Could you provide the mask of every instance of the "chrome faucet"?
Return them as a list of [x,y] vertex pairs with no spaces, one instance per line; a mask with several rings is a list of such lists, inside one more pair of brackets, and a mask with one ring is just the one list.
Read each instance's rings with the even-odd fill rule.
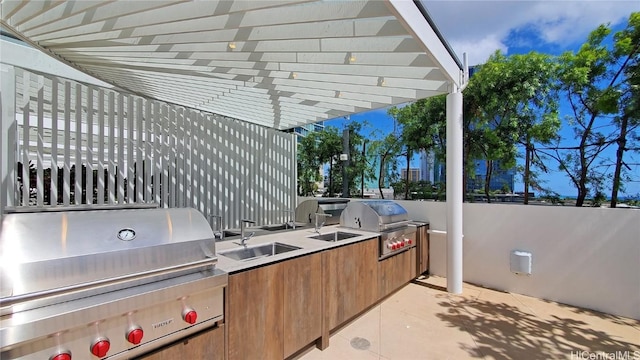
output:
[[319,234],[320,234],[320,230],[321,228],[325,223],[325,221],[319,224],[318,221],[319,217],[332,217],[332,215],[331,214],[319,213],[315,213],[315,232]]
[[245,236],[245,224],[255,224],[256,222],[252,220],[245,219],[241,219],[241,240],[240,244],[244,246],[246,246],[246,242],[252,237],[254,236],[255,232],[251,232],[248,236]]
[[294,210],[284,210],[285,213],[288,213],[292,215],[289,218],[290,220],[285,221],[285,229],[286,229],[290,226],[291,228],[295,230],[296,229],[295,212]]
[[210,218],[214,218],[216,219],[215,223],[216,225],[214,229],[214,239],[218,239],[223,240],[224,238],[224,232],[222,229],[222,216],[220,215],[216,215],[210,214],[209,216]]

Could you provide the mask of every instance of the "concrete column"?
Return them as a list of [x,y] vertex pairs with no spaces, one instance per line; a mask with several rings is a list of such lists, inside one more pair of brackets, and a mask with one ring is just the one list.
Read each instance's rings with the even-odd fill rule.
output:
[[447,291],[456,294],[462,293],[463,264],[463,245],[462,241],[463,217],[463,104],[462,93],[457,90],[447,95],[446,102],[447,131],[446,152],[446,191],[447,225]]

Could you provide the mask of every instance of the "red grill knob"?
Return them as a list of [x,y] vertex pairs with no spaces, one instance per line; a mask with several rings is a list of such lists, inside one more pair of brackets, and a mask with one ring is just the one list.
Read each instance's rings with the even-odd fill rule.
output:
[[142,329],[138,327],[131,330],[127,333],[127,341],[135,345],[136,345],[140,344],[144,334]]
[[110,343],[108,339],[102,339],[95,341],[91,347],[91,353],[95,356],[101,358],[106,356],[110,348]]
[[66,353],[61,353],[53,356],[49,359],[51,360],[72,360],[71,355],[72,354],[64,352]]
[[184,321],[190,324],[195,324],[197,320],[197,312],[194,310],[188,310],[184,312],[183,317]]

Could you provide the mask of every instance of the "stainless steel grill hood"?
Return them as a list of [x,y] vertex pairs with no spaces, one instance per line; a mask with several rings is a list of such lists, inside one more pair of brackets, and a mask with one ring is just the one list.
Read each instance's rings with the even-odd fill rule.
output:
[[58,359],[73,358],[129,359],[204,329],[217,326],[224,320],[223,297],[228,275],[216,268],[215,238],[204,216],[194,209],[157,209],[122,209],[24,213],[7,214],[4,218],[0,235],[1,279],[0,359]]
[[[0,251],[2,255],[2,281],[0,285],[2,297],[19,295],[103,279],[141,273],[209,258],[215,262],[215,242],[211,240],[210,228],[203,217],[193,209],[152,209],[148,210],[109,210],[12,214],[6,216],[2,226],[2,241]],[[133,238],[119,238],[128,236]]]
[[368,201],[356,201],[352,202],[342,211],[340,223],[343,226],[353,228],[359,228],[363,230],[379,232],[380,231],[385,231],[396,228],[406,227],[408,224],[408,214],[406,210],[396,202],[389,200],[370,200]]

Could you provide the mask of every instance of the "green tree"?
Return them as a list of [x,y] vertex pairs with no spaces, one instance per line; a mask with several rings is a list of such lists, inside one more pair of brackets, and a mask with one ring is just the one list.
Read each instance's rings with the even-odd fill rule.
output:
[[622,169],[625,164],[624,157],[626,151],[635,149],[630,147],[630,143],[640,137],[636,131],[640,125],[640,11],[631,14],[626,28],[614,35],[614,53],[616,57],[624,59],[622,70],[627,81],[620,84],[619,92],[620,96],[618,106],[620,110],[619,115],[614,118],[614,124],[617,130],[617,136],[615,140],[618,146],[616,156],[612,187],[610,207],[616,208],[618,200],[618,193],[622,185]]
[[[414,153],[421,150],[426,151],[434,151],[439,158],[444,156],[445,148],[444,138],[446,131],[446,96],[438,96],[430,98],[423,99],[400,108],[396,107],[390,108],[388,113],[397,121],[400,126],[400,140],[404,149],[403,154],[406,160],[406,168],[410,170],[410,162]],[[405,200],[409,198],[410,187],[409,180],[409,171],[406,172],[404,191]]]
[[[398,136],[394,133],[390,133],[382,139],[372,141],[368,151],[369,156],[375,157],[379,160],[378,167],[378,188],[382,199],[384,199],[383,188],[386,181],[390,183],[396,180],[394,174],[397,174],[397,157],[399,156],[401,149],[401,143]],[[387,171],[388,169],[393,171]]]
[[[572,113],[568,118],[579,144],[574,147],[557,146],[553,158],[558,161],[560,169],[566,174],[577,189],[576,206],[582,206],[590,190],[602,190],[597,186],[606,175],[597,169],[598,160],[603,161],[601,153],[612,144],[620,140],[620,133],[607,133],[608,125],[607,117],[619,115],[624,92],[620,91],[626,80],[624,75],[637,55],[637,44],[626,43],[629,46],[620,46],[619,41],[633,41],[625,36],[620,36],[615,49],[609,48],[611,29],[609,25],[601,25],[591,32],[587,40],[576,53],[566,52],[559,57],[559,67],[560,86],[570,105]],[[637,25],[629,24],[628,29]],[[638,15],[632,15],[632,19]]]
[[312,196],[317,188],[316,183],[321,180],[319,169],[322,164],[320,160],[319,151],[319,138],[318,133],[313,132],[301,138],[298,147],[297,171],[298,173],[298,194],[302,196]]
[[342,138],[336,127],[328,126],[323,131],[317,132],[318,150],[318,159],[321,164],[329,164],[329,172],[328,177],[329,181],[328,196],[333,196],[337,188],[340,188],[340,184],[336,185],[336,172],[340,177],[340,171],[335,171],[334,167],[342,151]]
[[474,110],[470,115],[476,117],[474,132],[475,149],[481,153],[486,165],[484,184],[485,195],[489,198],[490,184],[495,160],[504,168],[510,168],[515,165],[516,153],[516,146],[521,146],[524,151],[525,165],[523,169],[523,178],[525,191],[524,204],[528,203],[530,185],[540,186],[534,181],[532,170],[534,166],[545,168],[536,149],[536,144],[549,144],[557,135],[560,124],[557,112],[558,101],[553,87],[555,78],[556,68],[554,61],[550,56],[534,52],[526,54],[506,56],[498,51],[475,73],[464,95],[469,97]]

